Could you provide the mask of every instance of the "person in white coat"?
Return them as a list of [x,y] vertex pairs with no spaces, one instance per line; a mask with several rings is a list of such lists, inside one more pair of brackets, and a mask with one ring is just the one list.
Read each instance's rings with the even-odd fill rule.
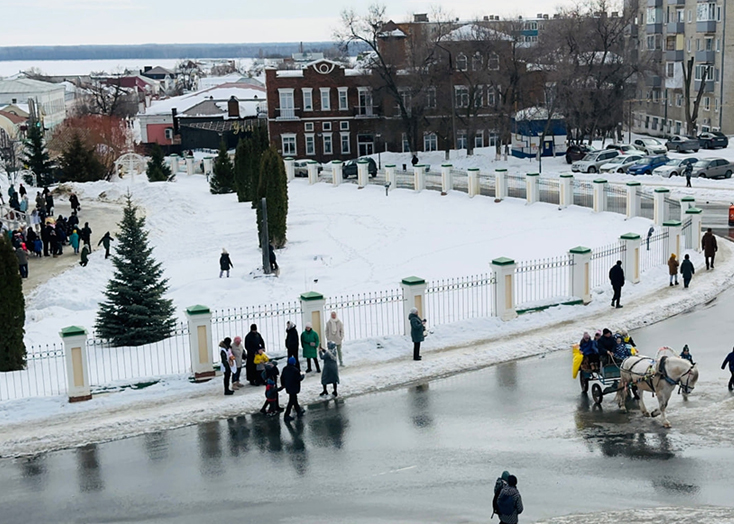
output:
[[338,357],[339,365],[343,367],[342,349],[342,345],[344,337],[344,326],[342,321],[337,316],[337,312],[332,311],[329,319],[326,324],[326,336],[327,342],[331,342],[335,344]]

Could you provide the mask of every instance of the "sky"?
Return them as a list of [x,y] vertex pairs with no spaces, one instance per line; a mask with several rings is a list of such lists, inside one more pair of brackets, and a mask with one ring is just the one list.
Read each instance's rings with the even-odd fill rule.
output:
[[[0,31],[0,46],[39,45],[176,43],[229,43],[262,42],[330,41],[342,10],[348,6],[362,13],[375,0],[270,0],[218,0],[211,4],[197,0],[1,0],[3,25]],[[454,17],[469,19],[491,14],[506,16],[534,16],[539,13],[552,13],[565,0],[514,0],[510,2],[495,0],[445,0],[440,5],[434,0],[390,0],[386,17],[403,22],[413,13],[430,13],[437,4]]]

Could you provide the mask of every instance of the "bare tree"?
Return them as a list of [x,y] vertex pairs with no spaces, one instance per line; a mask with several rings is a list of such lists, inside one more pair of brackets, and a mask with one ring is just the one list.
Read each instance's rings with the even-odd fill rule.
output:
[[685,111],[688,135],[694,137],[697,133],[697,121],[700,105],[705,89],[706,82],[711,66],[701,68],[701,76],[700,85],[695,97],[695,99],[691,100],[691,84],[693,79],[694,65],[694,57],[691,57],[685,65],[681,62],[681,67],[683,72],[683,76]]
[[90,83],[83,83],[78,86],[81,93],[81,99],[77,106],[77,115],[99,115],[126,118],[134,116],[138,111],[138,96],[134,88],[127,88],[122,85],[122,74],[112,75],[102,74],[92,74]]

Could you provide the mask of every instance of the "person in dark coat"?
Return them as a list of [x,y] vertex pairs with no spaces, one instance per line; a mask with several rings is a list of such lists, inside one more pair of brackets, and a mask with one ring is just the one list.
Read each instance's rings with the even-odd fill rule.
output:
[[490,521],[495,514],[499,514],[499,509],[497,506],[497,500],[500,493],[502,489],[508,485],[507,481],[510,475],[508,471],[503,471],[502,475],[496,480],[494,488],[493,503],[493,512],[490,518]]
[[76,214],[80,208],[80,204],[77,195],[74,193],[72,193],[69,198],[69,200],[73,214]]
[[717,242],[716,238],[713,233],[711,228],[708,228],[706,233],[702,236],[702,248],[704,252],[706,267],[707,270],[714,269],[714,263],[715,255],[718,250]]
[[230,351],[231,343],[231,338],[227,337],[219,343],[220,357],[224,380],[224,395],[231,395],[235,393],[230,387],[230,381],[232,374],[231,364],[235,361]]
[[412,165],[415,166],[417,165],[419,161],[417,155],[414,154],[412,157],[411,162]]
[[77,214],[74,210],[68,220],[68,225],[70,230],[74,230],[73,229],[78,227],[79,223],[79,219]]
[[272,272],[278,270],[278,267],[275,254],[273,245],[269,243],[269,261]]
[[28,278],[28,252],[25,247],[25,243],[15,248],[15,253],[18,260],[19,271],[22,278]]
[[80,265],[85,268],[88,263],[89,249],[89,248],[86,244],[82,249],[80,257]]
[[220,273],[219,278],[221,278],[225,272],[228,279],[230,275],[230,268],[233,268],[233,265],[231,261],[228,253],[226,249],[222,249],[222,253],[220,257]]
[[288,358],[294,357],[295,361],[295,365],[300,371],[300,365],[298,357],[299,341],[299,336],[296,325],[288,321],[286,328],[286,338],[285,343],[287,350],[287,354]]
[[721,368],[723,371],[728,363],[730,374],[732,375],[728,384],[728,388],[730,392],[734,390],[734,349],[732,349],[732,352],[728,354],[722,364]]
[[54,212],[54,201],[52,193],[49,191],[46,195],[45,200],[45,204],[46,212],[49,216],[53,216]]
[[503,487],[498,496],[497,501],[499,520],[501,524],[518,524],[518,515],[522,513],[524,509],[521,496],[517,488],[517,478],[513,475],[509,475],[507,481],[507,486]]
[[288,362],[281,374],[281,385],[285,390],[289,397],[284,417],[285,422],[293,420],[290,414],[293,408],[298,416],[302,416],[305,411],[299,406],[297,397],[300,392],[301,387],[301,383],[305,376],[296,365],[297,359],[292,356],[288,358]]
[[89,251],[91,252],[91,237],[92,231],[87,221],[84,226],[80,232],[80,237],[84,245],[89,247]]
[[19,193],[21,198],[27,194],[26,188],[24,187],[23,183],[20,183],[19,188]]
[[684,288],[688,288],[693,274],[695,274],[695,269],[692,263],[688,254],[684,255],[684,260],[681,264],[680,268],[680,272],[683,278]]
[[609,277],[614,293],[611,303],[612,307],[620,308],[624,307],[620,304],[621,290],[625,282],[624,272],[622,267],[622,263],[619,259],[609,272]]
[[602,334],[597,343],[598,352],[603,359],[604,362],[609,362],[613,357],[614,352],[616,348],[616,341],[612,335],[612,332],[608,329],[604,327]]
[[102,238],[98,243],[98,247],[102,243],[105,249],[105,259],[109,258],[110,246],[111,241],[115,241],[114,240],[110,235],[109,231],[105,233],[105,234]]
[[44,210],[45,213],[45,200],[43,195],[39,192],[37,192],[37,194],[35,198],[36,206],[39,210]]
[[332,383],[333,386],[333,396],[336,397],[338,395],[337,390],[337,385],[339,382],[339,374],[336,350],[336,345],[332,342],[327,342],[327,348],[319,348],[319,356],[324,362],[321,380],[323,390],[320,396],[324,396],[328,395],[327,386]]
[[680,358],[687,360],[693,365],[695,365],[691,354],[688,345],[684,345],[683,349],[680,355],[679,354]]
[[259,350],[265,348],[264,340],[257,330],[257,324],[252,324],[249,332],[245,338],[245,347],[247,354],[245,366],[246,368],[246,378],[249,383],[254,386],[262,384],[262,379],[257,371],[254,360]]
[[424,322],[419,318],[417,308],[412,308],[408,318],[411,328],[411,338],[414,345],[413,350],[413,360],[417,361],[422,360],[420,353],[420,345],[424,338]]

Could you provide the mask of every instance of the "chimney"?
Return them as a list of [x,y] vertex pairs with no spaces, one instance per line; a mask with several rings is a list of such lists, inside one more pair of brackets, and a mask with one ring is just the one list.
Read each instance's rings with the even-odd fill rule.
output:
[[483,21],[489,21],[489,16],[485,16],[487,15],[483,16]]
[[177,109],[173,107],[171,111],[173,123],[173,132],[174,136],[179,135],[179,124],[177,114]]
[[543,15],[542,13],[538,13],[536,17],[538,19],[542,19]]
[[422,13],[424,14],[414,14],[414,23],[419,23],[421,22],[426,23],[429,21],[428,18],[428,14]]
[[549,18],[549,14],[544,14],[543,17],[544,20],[548,20]]
[[228,118],[240,119],[239,103],[236,97],[232,95],[227,104],[228,112]]
[[152,68],[152,66],[144,66],[144,72],[147,72],[151,70]]

